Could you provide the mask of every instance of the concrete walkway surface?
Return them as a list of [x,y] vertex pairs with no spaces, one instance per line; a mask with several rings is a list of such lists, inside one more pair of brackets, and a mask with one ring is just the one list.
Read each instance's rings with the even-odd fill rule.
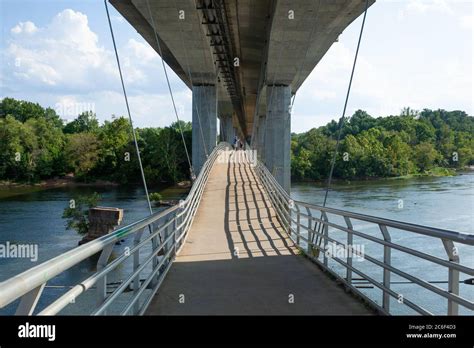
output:
[[147,315],[371,315],[371,311],[355,298],[348,294],[309,260],[299,254],[292,240],[287,236],[277,219],[270,200],[249,163],[222,163],[216,162],[212,169],[195,218],[188,235],[186,242],[146,312]]

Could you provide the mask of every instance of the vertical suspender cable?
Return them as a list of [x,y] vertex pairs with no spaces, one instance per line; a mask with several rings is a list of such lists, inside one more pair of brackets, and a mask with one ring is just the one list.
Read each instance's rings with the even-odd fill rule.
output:
[[127,110],[129,118],[130,124],[135,146],[140,168],[143,183],[149,209],[151,215],[153,212],[148,192],[146,181],[137,140],[136,133],[134,128],[131,114],[130,110],[127,96],[122,72],[116,44],[112,26],[107,4],[107,0],[104,0],[105,10],[106,8],[107,17],[112,39],[114,49],[117,63],[121,82]]
[[179,118],[173,94],[170,83],[163,56],[154,20],[151,10],[150,5],[148,0],[146,2],[153,30],[161,60],[168,87],[174,110],[175,115],[178,122],[178,127],[180,131],[188,163],[190,171],[191,177],[194,180],[195,177],[194,170],[191,163],[188,151]]
[[[366,0],[364,14],[360,31],[358,42],[354,59],[350,78],[348,86],[342,115],[339,121],[339,125],[338,130],[337,139],[334,152],[331,163],[330,171],[325,192],[325,194],[322,206],[325,208],[332,179],[334,169],[339,146],[341,137],[342,130],[344,125],[345,117],[347,106],[352,84],[353,78],[358,56],[361,41],[365,24],[366,17],[368,8],[368,0]],[[318,232],[320,232],[323,224],[320,222]],[[318,247],[321,244],[322,238],[320,238],[319,240]]]

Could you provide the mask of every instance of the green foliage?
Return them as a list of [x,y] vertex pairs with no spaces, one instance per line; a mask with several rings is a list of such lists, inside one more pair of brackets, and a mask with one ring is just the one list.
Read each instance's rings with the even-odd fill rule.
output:
[[100,144],[96,136],[90,133],[69,134],[64,151],[68,166],[78,177],[83,178],[94,168],[98,161],[99,157],[99,148]]
[[434,167],[436,163],[438,163],[441,159],[441,155],[436,149],[433,144],[428,142],[424,142],[415,146],[414,151],[413,149],[414,158],[417,164],[420,171],[423,172],[428,170]]
[[171,126],[160,129],[145,128],[139,131],[141,137],[147,146],[147,150],[142,157],[145,164],[145,172],[147,176],[152,184],[157,184],[161,182],[177,182],[186,178],[189,172],[187,159],[179,129],[180,125],[183,132],[188,150],[191,150],[191,137],[192,131],[190,123],[181,122],[181,125],[175,122]]
[[65,134],[82,133],[82,132],[95,133],[99,130],[99,123],[96,117],[96,114],[91,111],[87,111],[82,113],[74,120],[64,126],[63,131]]
[[[64,126],[55,111],[30,102],[4,98],[0,103],[0,180],[10,180],[31,182],[63,175],[68,172],[85,181],[104,179],[124,184],[141,182],[141,176],[129,120],[123,117],[116,117],[100,126],[95,114],[89,111],[80,114],[76,119]],[[346,179],[357,178],[403,176],[413,174],[435,173],[437,167],[457,169],[474,164],[474,118],[461,111],[429,110],[417,111],[405,107],[399,115],[374,118],[360,109],[345,121],[333,177]],[[136,129],[137,140],[147,181],[150,185],[178,182],[189,178],[189,169],[180,131],[181,127],[190,157],[192,132],[191,123],[181,121],[164,128],[150,128]],[[291,148],[292,178],[298,180],[322,180],[328,177],[338,131],[338,122],[332,121],[326,125],[301,134],[292,134]]]
[[[474,118],[461,111],[448,112],[444,110],[433,111],[426,109],[420,112],[405,107],[399,116],[373,118],[364,111],[359,110],[345,122],[333,177],[347,179],[356,178],[403,176],[417,173],[434,175],[453,172],[449,169],[444,171],[434,168],[459,168],[474,164]],[[300,134],[292,134],[292,178],[298,180],[318,180],[328,178],[331,157],[333,156],[338,129],[338,125],[334,120],[325,126]]]
[[25,122],[30,119],[37,119],[42,118],[46,120],[51,122],[55,127],[62,128],[62,122],[60,118],[53,109],[49,108],[43,109],[38,103],[34,103],[26,101],[16,100],[12,98],[7,98],[0,100],[0,118],[5,118],[9,115],[21,122]]
[[101,200],[101,196],[95,191],[92,195],[86,196],[78,196],[71,200],[70,206],[64,209],[62,218],[66,219],[66,228],[76,230],[79,234],[83,235],[87,233],[89,228],[89,209],[97,206],[98,202]]
[[149,195],[150,200],[154,202],[158,202],[162,200],[163,198],[161,194],[157,192],[154,192]]
[[[129,121],[123,117],[113,117],[112,121],[106,121],[100,126],[96,116],[92,111],[82,113],[74,120],[63,127],[59,118],[51,108],[43,108],[37,104],[5,97],[0,103],[0,179],[31,182],[63,175],[71,172],[77,177],[85,181],[104,179],[124,184],[141,182],[138,160]],[[189,151],[191,151],[191,140],[192,132],[191,123],[182,121],[163,128],[148,128],[136,130],[138,144],[147,180],[150,184],[173,183],[187,179],[189,175],[188,163],[180,132],[181,127]]]
[[38,142],[31,125],[22,123],[9,114],[6,118],[0,119],[0,176],[3,178],[9,178],[22,181],[34,179],[34,173],[36,169],[36,163],[38,151]]

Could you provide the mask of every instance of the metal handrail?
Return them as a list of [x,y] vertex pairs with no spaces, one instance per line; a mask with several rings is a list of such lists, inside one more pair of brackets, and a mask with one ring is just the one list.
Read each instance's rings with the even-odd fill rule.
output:
[[[222,150],[231,146],[226,143],[219,143],[208,157],[185,200],[179,202],[180,204],[149,216],[124,227],[119,228],[111,233],[77,247],[71,250],[0,283],[0,309],[17,300],[20,299],[15,315],[29,315],[33,314],[47,282],[65,271],[96,254],[100,253],[97,271],[85,280],[74,286],[41,311],[38,315],[52,315],[56,314],[75,301],[75,299],[93,286],[97,285],[97,303],[92,314],[106,314],[110,307],[129,285],[133,285],[133,295],[120,314],[142,314],[158,289],[167,273],[176,255],[182,246],[195,215],[203,192],[213,165]],[[133,255],[133,271],[125,281],[110,294],[107,294],[107,275],[128,260]],[[109,261],[115,243],[127,236],[134,236],[134,246],[112,261]],[[151,252],[145,260],[140,260],[140,250],[151,243],[152,248]],[[150,273],[143,283],[138,277],[151,263],[152,268]],[[142,306],[137,306],[151,283],[152,285]],[[149,231],[149,235],[142,239],[144,231]]]
[[[383,314],[391,314],[390,303],[390,297],[396,298],[399,303],[403,304],[421,314],[432,315],[432,309],[416,304],[414,300],[405,298],[391,287],[390,277],[392,273],[406,279],[410,282],[446,299],[448,304],[447,315],[459,315],[459,305],[474,311],[474,301],[459,294],[459,273],[474,275],[474,269],[461,263],[458,249],[453,243],[474,246],[474,235],[366,215],[333,208],[316,205],[291,199],[287,192],[282,188],[264,165],[258,161],[256,172],[274,207],[278,218],[283,227],[302,252],[326,271],[336,277],[349,289],[363,298]],[[407,272],[397,268],[392,264],[391,255],[391,250],[397,250],[448,269],[448,290],[443,289]],[[443,259],[412,248],[392,242],[389,228],[435,238],[441,241],[447,254],[447,259]],[[374,257],[353,249],[353,239],[354,235],[383,246],[383,262]],[[352,276],[353,272],[382,292],[382,306],[369,296],[356,288]],[[353,255],[361,257],[383,270],[382,280],[375,279],[356,267],[352,261]],[[382,237],[378,238],[352,227],[354,221],[367,223],[379,229]],[[347,252],[345,259],[332,255],[328,251],[328,243],[333,243]],[[344,242],[331,237],[329,228],[346,233],[348,239]],[[341,276],[338,272],[328,265],[329,258],[346,269],[345,276]],[[343,218],[346,226],[342,226],[333,221],[333,217]],[[323,243],[314,242],[315,238]]]

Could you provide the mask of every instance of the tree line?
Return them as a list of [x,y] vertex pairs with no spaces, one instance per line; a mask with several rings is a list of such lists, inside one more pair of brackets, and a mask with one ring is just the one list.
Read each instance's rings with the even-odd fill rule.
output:
[[[343,124],[341,139],[333,176],[341,179],[402,176],[413,174],[436,174],[449,173],[453,170],[474,164],[474,118],[461,111],[452,111],[424,109],[421,113],[405,107],[399,115],[374,118],[364,111],[359,110]],[[292,178],[296,180],[319,180],[327,178],[335,148],[339,125],[335,120],[326,125],[300,134],[292,134],[291,148],[292,152]]]
[[[53,108],[44,108],[36,103],[7,98],[0,101],[0,180],[30,182],[59,177],[72,173],[76,179],[83,181],[106,180],[123,184],[140,182],[140,172],[129,121],[123,117],[114,117],[100,125],[95,113],[88,111],[82,113],[69,123],[64,123]],[[399,115],[374,118],[364,111],[358,109],[344,124],[333,177],[344,179],[378,177],[389,177],[419,174],[442,173],[474,164],[474,118],[462,111],[424,110],[419,112],[406,108]],[[189,178],[189,168],[179,129],[182,128],[188,151],[192,151],[191,140],[192,132],[191,123],[182,121],[163,128],[136,128],[137,138],[146,177],[151,186],[163,183],[175,183]],[[327,178],[336,142],[339,126],[337,122],[332,121],[326,125],[300,134],[292,134],[291,148],[292,180],[319,180]]]
[[[63,176],[72,173],[76,179],[83,181],[106,180],[124,184],[140,182],[140,174],[137,156],[129,121],[123,117],[114,117],[100,125],[95,113],[88,111],[82,113],[69,123],[64,124],[54,109],[41,107],[38,103],[5,98],[0,103],[0,180],[23,182],[31,182]],[[189,169],[179,128],[180,125],[188,148],[191,151],[191,124],[182,121],[163,128],[136,128],[138,143],[147,180],[151,185],[158,185],[162,183],[175,183],[189,178]]]

